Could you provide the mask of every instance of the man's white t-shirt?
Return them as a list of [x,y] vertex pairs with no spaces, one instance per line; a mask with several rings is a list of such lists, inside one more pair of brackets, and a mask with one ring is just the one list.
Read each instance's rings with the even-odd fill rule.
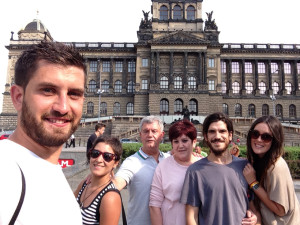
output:
[[82,225],[82,220],[79,206],[71,189],[59,165],[55,165],[41,158],[25,148],[9,140],[0,140],[0,178],[1,182],[0,189],[0,224],[8,224],[18,204],[20,198],[22,187],[22,179],[20,170],[18,164],[23,172],[25,177],[26,187],[26,191],[24,201],[18,217],[15,224],[30,225],[64,225],[68,224],[77,225]]

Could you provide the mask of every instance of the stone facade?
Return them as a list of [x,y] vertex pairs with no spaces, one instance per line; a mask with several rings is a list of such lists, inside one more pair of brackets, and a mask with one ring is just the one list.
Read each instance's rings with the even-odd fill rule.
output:
[[[274,114],[284,121],[298,122],[300,113],[300,91],[299,87],[300,61],[300,44],[245,44],[219,43],[219,31],[212,12],[206,14],[208,18],[204,21],[202,9],[202,0],[170,1],[152,0],[152,18],[148,17],[150,12],[145,12],[137,32],[138,38],[138,43],[126,43],[78,42],[66,43],[79,49],[85,58],[88,71],[86,91],[85,95],[86,99],[83,110],[85,118],[94,118],[99,116],[99,108],[102,116],[113,116],[176,115],[181,114],[183,108],[187,105],[191,114],[203,116],[216,111],[223,111],[231,117],[258,117],[262,115]],[[10,87],[13,83],[14,65],[20,53],[30,45],[45,39],[51,41],[53,40],[48,30],[40,21],[34,20],[18,33],[18,40],[13,39],[13,33],[9,46],[9,59],[1,122],[2,129],[11,125],[9,119],[3,119],[6,115],[10,117],[16,113],[10,100],[9,91]],[[273,101],[269,96],[274,96]]]

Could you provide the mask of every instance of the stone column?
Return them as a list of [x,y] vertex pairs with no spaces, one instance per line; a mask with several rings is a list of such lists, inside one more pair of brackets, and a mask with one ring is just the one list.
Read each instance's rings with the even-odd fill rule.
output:
[[113,88],[113,64],[114,60],[112,57],[110,60],[110,65],[109,80],[110,80],[109,83],[109,88]]
[[269,59],[267,62],[267,67],[266,65],[267,69],[268,83],[269,94],[271,95],[273,94],[272,83],[272,79],[271,66],[271,62]]
[[125,59],[123,59],[123,63],[122,67],[123,65],[122,72],[122,89],[126,89],[126,76],[128,69],[127,64],[127,60]]
[[284,62],[285,61],[281,60],[279,65],[280,69],[279,68],[281,79],[281,91],[279,91],[283,94],[287,93],[286,92],[285,83],[285,77],[284,66]]
[[100,65],[101,62],[99,57],[97,60],[97,70],[96,77],[97,81],[98,81],[96,85],[97,89],[101,89],[101,65],[100,67],[101,63]]
[[170,52],[170,61],[169,65],[170,63],[169,71],[170,69],[169,74],[170,74],[169,79],[169,84],[173,84],[173,78],[174,76],[173,71],[174,73],[173,69],[173,65],[174,61],[173,62],[174,58],[173,60],[174,52]]
[[203,64],[204,71],[203,78],[203,83],[206,84],[207,84],[207,53],[204,53]]
[[160,59],[159,56],[159,52],[156,52],[156,62],[155,77],[155,83],[159,83],[159,63]]
[[203,69],[202,60],[202,52],[199,52],[198,55],[198,64],[197,68],[198,76],[198,84],[202,84],[203,83],[202,74]]
[[241,69],[242,69],[241,74],[241,80],[242,86],[241,84],[242,88],[242,94],[245,94],[246,89],[245,86],[245,61],[246,60],[242,59],[241,64],[242,64]]
[[155,82],[155,67],[154,56],[154,52],[151,52],[150,67],[150,84],[154,84]]
[[227,84],[227,91],[226,89],[227,94],[232,93],[232,60],[230,59],[228,60],[226,60],[226,68]]
[[294,90],[294,95],[296,95],[296,92],[299,91],[298,75],[297,62],[297,61],[296,59],[293,63],[293,72],[292,72],[294,80],[294,88],[293,92]]
[[254,74],[255,86],[254,88],[255,94],[259,94],[259,90],[258,77],[258,61],[256,60],[254,60]]
[[187,83],[187,74],[188,60],[188,53],[186,52],[184,52],[184,74],[183,81],[183,85],[186,85]]

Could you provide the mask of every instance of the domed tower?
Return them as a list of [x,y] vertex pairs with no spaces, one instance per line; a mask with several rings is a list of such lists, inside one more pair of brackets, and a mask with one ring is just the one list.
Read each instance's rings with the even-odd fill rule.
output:
[[38,19],[34,19],[34,20],[26,25],[25,29],[23,29],[18,32],[18,36],[19,40],[44,40],[53,41],[53,39],[50,34],[50,33],[42,22]]

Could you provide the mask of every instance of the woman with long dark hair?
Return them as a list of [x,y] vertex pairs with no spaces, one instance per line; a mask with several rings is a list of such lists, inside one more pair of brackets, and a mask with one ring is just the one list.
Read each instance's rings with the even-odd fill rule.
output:
[[284,139],[283,128],[280,122],[276,117],[270,116],[264,116],[257,119],[252,125],[249,131],[247,139],[247,157],[249,162],[246,166],[243,172],[248,183],[255,194],[255,202],[257,207],[261,213],[263,225],[275,225],[279,224],[288,225],[300,225],[300,214],[299,203],[296,196],[292,179],[289,169],[286,162],[282,157],[283,153],[283,143]]

